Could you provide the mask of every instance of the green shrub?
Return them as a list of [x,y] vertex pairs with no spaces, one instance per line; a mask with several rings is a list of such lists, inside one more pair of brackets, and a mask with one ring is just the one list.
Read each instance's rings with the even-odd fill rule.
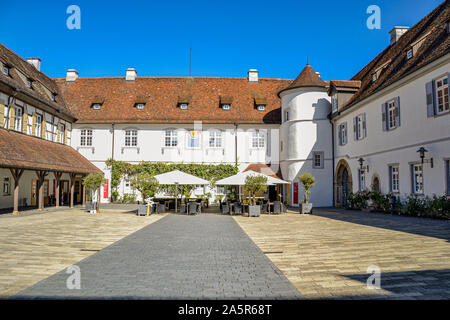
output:
[[126,194],[128,193],[124,194],[120,201],[120,202],[125,204],[134,203],[136,202],[136,195],[134,194]]
[[388,195],[384,195],[378,192],[370,192],[369,196],[370,198],[373,202],[373,204],[375,211],[379,212],[390,213],[391,211],[390,196]]
[[348,199],[348,207],[351,209],[359,210],[367,208],[367,202],[370,198],[370,192],[366,191],[360,191],[355,194],[351,193]]
[[404,209],[405,213],[411,216],[424,216],[427,211],[427,205],[426,200],[420,198],[415,196],[408,196],[406,200]]

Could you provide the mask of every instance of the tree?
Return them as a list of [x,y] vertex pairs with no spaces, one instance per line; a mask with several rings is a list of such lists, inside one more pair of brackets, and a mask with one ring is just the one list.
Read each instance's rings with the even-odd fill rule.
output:
[[91,191],[96,191],[98,195],[97,204],[97,212],[99,212],[100,194],[100,190],[101,186],[105,185],[106,181],[105,182],[104,174],[100,173],[91,173],[83,179],[83,182],[87,189]]
[[253,205],[256,205],[256,201],[255,197],[258,192],[263,192],[267,190],[267,177],[258,175],[250,175],[246,177],[245,183],[245,187],[251,196]]
[[310,190],[315,184],[315,179],[310,173],[306,172],[298,177],[299,180],[302,184],[302,188],[304,192],[304,203],[308,203],[309,199]]
[[132,187],[140,192],[143,200],[145,203],[145,200],[149,198],[153,198],[155,194],[159,191],[159,183],[158,181],[155,177],[148,173],[139,173],[132,178],[130,182]]

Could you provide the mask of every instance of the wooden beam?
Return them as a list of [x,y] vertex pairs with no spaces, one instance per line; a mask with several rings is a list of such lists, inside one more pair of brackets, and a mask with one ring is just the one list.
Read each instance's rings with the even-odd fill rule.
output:
[[55,187],[56,187],[55,193],[56,203],[55,202],[56,208],[59,208],[60,206],[60,183],[61,177],[63,173],[64,172],[54,172],[54,176],[55,176],[56,183]]
[[35,172],[38,178],[39,184],[39,190],[38,195],[39,193],[38,200],[38,211],[42,211],[44,208],[43,190],[44,180],[48,173],[47,171],[39,170]]
[[76,173],[71,173],[69,174],[70,178],[70,208],[73,208],[74,206],[74,181],[77,175]]
[[16,169],[10,168],[10,171],[12,176],[14,180],[14,189],[13,208],[13,214],[17,215],[18,213],[19,215],[18,207],[19,209],[19,182],[22,175],[24,171],[24,169]]

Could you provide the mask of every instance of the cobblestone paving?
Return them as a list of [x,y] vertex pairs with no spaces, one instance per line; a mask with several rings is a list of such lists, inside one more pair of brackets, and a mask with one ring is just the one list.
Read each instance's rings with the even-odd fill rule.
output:
[[[267,256],[275,264],[307,299],[450,299],[450,222],[427,219],[394,216],[382,214],[334,209],[315,209],[314,215],[291,214],[275,216],[263,216],[259,219],[250,219],[238,216],[234,218],[262,250],[273,252]],[[367,267],[375,265],[381,269],[381,290],[368,290],[366,283],[368,278]]]
[[302,297],[297,290],[248,237],[230,216],[204,214],[196,216],[189,216],[172,214],[115,243],[103,250],[78,263],[81,271],[81,289],[70,290],[66,288],[66,281],[69,276],[64,270],[19,293],[15,298],[59,298],[63,297],[84,298],[139,298],[162,299],[166,298],[181,299],[268,299],[287,298],[296,299]]
[[160,219],[164,215],[154,215],[147,217],[138,217],[134,214],[116,211],[102,210],[102,214],[89,214],[78,209],[54,209],[37,214],[1,215],[0,222],[0,299],[13,295],[71,265],[91,255],[130,234]]

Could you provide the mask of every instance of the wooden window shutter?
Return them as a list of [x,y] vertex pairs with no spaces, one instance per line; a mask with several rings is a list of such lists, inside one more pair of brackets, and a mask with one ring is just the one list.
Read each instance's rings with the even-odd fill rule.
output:
[[269,158],[271,155],[271,133],[269,130],[267,133],[267,138],[266,153]]
[[338,141],[339,145],[343,146],[341,145],[343,145],[343,141],[342,130],[343,124],[342,124],[338,126]]
[[414,194],[415,193],[414,186],[415,188],[414,183],[414,165],[410,165],[410,169],[411,181],[411,194]]
[[387,131],[387,103],[383,103],[382,106],[382,127],[383,131]]
[[365,112],[362,116],[362,120],[363,132],[363,138],[367,137],[367,132],[366,119],[366,115]]
[[395,118],[396,126],[399,127],[400,125],[400,97],[396,97],[395,100]]
[[66,127],[65,126],[64,135],[64,142],[62,143],[67,144],[67,137],[68,131]]
[[57,134],[56,132],[57,136],[57,142],[61,142],[60,139],[60,127],[58,123],[57,126]]
[[28,122],[28,114],[26,110],[23,112],[22,121],[22,133],[27,134]]
[[431,117],[435,116],[436,103],[435,94],[435,83],[436,82],[433,81],[426,83],[426,95],[427,113],[427,117]]
[[10,130],[13,130],[14,129],[15,121],[15,109],[12,105],[11,107],[10,105],[9,110],[10,115],[9,120],[10,121],[9,126]]
[[46,138],[46,130],[47,132],[46,123],[46,118],[44,113],[42,116],[41,134],[41,138]]
[[391,166],[388,167],[389,171],[389,189],[391,193],[393,191],[392,176],[392,171],[393,167]]
[[36,121],[36,115],[37,114],[33,113],[32,118],[32,124],[31,133],[34,137],[36,133],[35,131],[36,127],[35,129]]
[[358,139],[357,132],[357,117],[354,117],[353,120],[353,126],[354,140],[357,140]]

